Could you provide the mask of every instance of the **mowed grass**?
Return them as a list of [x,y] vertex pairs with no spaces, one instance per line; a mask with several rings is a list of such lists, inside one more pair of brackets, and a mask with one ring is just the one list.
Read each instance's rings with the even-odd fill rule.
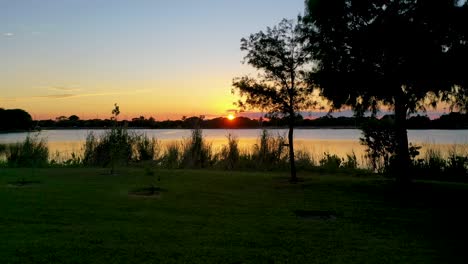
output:
[[[399,192],[390,181],[376,177],[353,177],[343,174],[300,174],[304,181],[297,184],[289,184],[285,173],[269,172],[259,173],[200,170],[156,170],[154,177],[147,176],[144,169],[130,168],[118,170],[118,175],[108,175],[108,169],[10,169],[0,168],[0,263],[466,263],[466,249],[468,230],[466,198],[468,193],[468,186],[458,184],[416,183],[410,192]],[[134,189],[148,186],[159,175],[162,179],[157,185],[164,189],[159,197],[140,197],[128,194]],[[294,210],[329,211],[336,219],[304,219],[295,215]],[[23,178],[34,183],[22,186],[10,184]]]

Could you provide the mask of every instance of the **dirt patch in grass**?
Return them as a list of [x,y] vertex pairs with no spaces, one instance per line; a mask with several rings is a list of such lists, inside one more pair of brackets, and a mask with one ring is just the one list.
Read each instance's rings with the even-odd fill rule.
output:
[[316,220],[333,221],[337,219],[336,213],[329,211],[309,210],[295,210],[294,213],[298,218],[306,220]]
[[132,197],[145,197],[156,198],[160,198],[161,194],[161,192],[165,191],[165,190],[159,187],[151,186],[149,187],[147,187],[137,188],[128,192],[128,195]]
[[7,186],[12,187],[28,187],[34,185],[40,184],[42,182],[38,181],[34,181],[22,180],[17,180],[19,181],[15,181],[9,182],[8,181]]

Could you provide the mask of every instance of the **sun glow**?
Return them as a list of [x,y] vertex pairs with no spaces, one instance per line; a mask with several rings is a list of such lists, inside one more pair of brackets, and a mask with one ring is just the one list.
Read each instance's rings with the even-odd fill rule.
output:
[[230,114],[226,117],[230,120],[234,120],[235,118],[236,117],[232,114]]

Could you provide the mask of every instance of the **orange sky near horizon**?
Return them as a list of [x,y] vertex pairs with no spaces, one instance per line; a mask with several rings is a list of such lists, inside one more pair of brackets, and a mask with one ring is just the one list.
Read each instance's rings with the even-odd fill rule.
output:
[[178,1],[128,0],[96,1],[41,0],[37,1],[4,1],[0,10],[0,108],[12,109],[19,108],[28,111],[35,120],[77,115],[82,119],[109,118],[115,102],[120,106],[122,119],[129,119],[140,116],[153,117],[158,120],[179,119],[183,116],[227,116],[237,98],[231,94],[232,78],[253,72],[252,68],[241,63],[244,54],[240,49],[240,39],[251,34],[275,25],[284,18],[294,18],[304,10],[304,0],[260,0],[252,2],[247,0],[229,1],[207,0],[202,1],[182,0]]
[[[34,120],[51,119],[61,116],[77,115],[82,119],[109,119],[115,102],[120,106],[121,113],[119,118],[127,120],[142,116],[158,120],[179,119],[183,116],[225,117],[236,110],[234,103],[239,99],[231,93],[232,78],[248,74],[255,76],[255,70],[241,62],[245,53],[240,50],[240,39],[277,24],[284,18],[295,19],[304,9],[304,0],[244,0],[230,1],[208,0],[201,1],[183,0],[175,1],[129,0],[97,1],[40,0],[3,1],[0,11],[0,108],[11,109],[23,109],[30,113]],[[306,119],[326,114],[326,109],[309,115],[303,115]],[[432,115],[445,111],[447,107],[440,106]]]
[[[79,88],[55,89],[42,89],[43,95],[19,96],[11,99],[5,98],[0,99],[0,106],[4,108],[19,108],[28,111],[35,120],[46,119],[54,119],[58,116],[78,115],[81,119],[109,118],[115,102],[119,105],[121,110],[121,118],[128,119],[141,116],[153,117],[158,120],[173,119],[180,119],[183,115],[188,116],[226,116],[236,107],[232,104],[238,99],[230,91],[231,80],[227,78],[210,79],[207,78],[203,80],[188,80],[168,82],[163,83],[155,81],[144,82],[140,81],[128,85],[123,85],[117,89],[88,90]],[[133,86],[142,88],[133,90]],[[199,91],[194,93],[192,89]]]

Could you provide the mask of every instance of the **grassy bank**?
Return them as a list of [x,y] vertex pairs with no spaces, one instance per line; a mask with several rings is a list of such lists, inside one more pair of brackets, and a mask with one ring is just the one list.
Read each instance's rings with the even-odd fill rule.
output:
[[[302,174],[304,181],[295,185],[288,184],[284,173],[255,173],[200,170],[158,170],[149,172],[142,169],[130,168],[118,169],[116,175],[108,175],[108,170],[75,168],[35,169],[0,169],[0,260],[4,263],[187,263],[438,263],[462,263],[466,261],[465,242],[468,234],[467,217],[462,213],[466,207],[463,199],[468,192],[468,186],[460,184],[417,183],[412,191],[406,194],[396,191],[391,182],[380,178],[359,178],[336,174]],[[162,188],[159,195],[149,196],[134,195],[132,191],[152,184]]]

